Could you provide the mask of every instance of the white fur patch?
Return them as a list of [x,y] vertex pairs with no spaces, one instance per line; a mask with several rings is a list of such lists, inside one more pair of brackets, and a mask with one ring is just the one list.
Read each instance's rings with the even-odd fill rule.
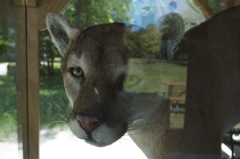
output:
[[84,130],[80,127],[79,123],[75,118],[74,120],[70,120],[69,122],[69,126],[71,130],[74,135],[81,139],[87,139],[88,137],[87,133],[84,131],[86,130]]
[[66,93],[70,103],[69,104],[72,109],[73,107],[73,100],[69,94],[68,93],[67,91]]
[[82,69],[85,75],[87,75],[89,71],[89,64],[88,64],[84,54],[83,52],[81,58],[80,56],[80,60],[79,63],[80,61],[80,66]]
[[118,136],[113,132],[117,131],[110,128],[105,124],[103,124],[97,128],[92,134],[93,139],[99,144],[102,146],[109,145],[116,141],[118,138]]
[[[95,144],[99,146],[104,146],[112,144],[114,142],[119,139],[115,132],[117,130],[114,130],[105,125],[107,124],[102,124],[102,125],[95,129],[92,133],[92,139],[96,142]],[[69,126],[71,130],[74,135],[81,139],[88,140],[88,135],[85,131],[85,130],[80,127],[79,122],[75,119],[70,121],[69,122]]]

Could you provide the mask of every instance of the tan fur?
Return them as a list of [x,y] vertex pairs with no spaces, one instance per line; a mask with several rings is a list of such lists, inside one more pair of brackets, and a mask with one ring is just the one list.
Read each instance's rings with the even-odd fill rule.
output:
[[[230,128],[240,121],[240,81],[240,45],[239,41],[240,33],[240,6],[224,12],[186,33],[183,42],[185,51],[188,53],[188,68],[187,99],[184,129],[178,130],[170,129],[168,124],[169,110],[169,104],[167,100],[154,93],[134,93],[126,92],[123,87],[124,79],[127,73],[128,61],[128,56],[132,50],[127,45],[131,32],[132,26],[125,26],[120,23],[107,24],[95,26],[85,30],[73,30],[77,35],[72,38],[70,28],[66,19],[61,16],[54,14],[50,14],[47,19],[48,29],[53,39],[54,43],[62,55],[64,60],[62,69],[65,88],[68,97],[72,105],[73,109],[69,117],[69,126],[73,133],[78,137],[96,146],[105,146],[111,144],[117,140],[127,131],[134,141],[142,150],[149,159],[172,158],[180,159],[181,158],[220,158],[221,151],[220,146],[222,136],[226,130]],[[103,120],[101,124],[91,133],[91,138],[84,130],[76,119],[77,113],[84,113],[93,115]],[[72,67],[78,67],[82,69],[84,74],[83,78],[75,78],[67,71]],[[58,40],[59,36],[55,35],[52,28],[60,28],[61,34],[64,34],[64,26],[66,29],[63,41]],[[164,36],[160,29],[158,36]],[[172,38],[174,44],[180,39],[175,37],[175,42]],[[173,47],[167,46],[168,50],[172,51]],[[65,44],[64,48],[59,47],[60,44]],[[60,24],[53,19],[61,20]],[[178,34],[182,34],[181,30]]]

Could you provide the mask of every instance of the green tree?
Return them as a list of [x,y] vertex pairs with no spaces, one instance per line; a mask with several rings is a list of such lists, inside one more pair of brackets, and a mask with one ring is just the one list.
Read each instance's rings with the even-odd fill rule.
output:
[[12,61],[13,59],[14,58],[12,53],[11,52],[15,43],[13,37],[13,29],[8,27],[3,23],[0,23],[0,62]]
[[102,1],[96,0],[79,0],[77,1],[73,1],[73,2],[65,11],[65,16],[67,17],[81,28],[83,29],[87,27],[95,25],[104,23],[119,22],[128,21],[130,18],[129,12],[130,4],[131,1],[127,0],[120,0],[122,1],[116,0],[110,0],[112,1],[106,0],[100,0]]
[[55,74],[54,67],[54,60],[55,58],[60,56],[57,52],[56,48],[54,46],[51,42],[50,36],[48,32],[46,30],[42,32],[40,32],[39,40],[40,42],[39,52],[40,72],[41,74],[47,76],[45,75],[50,75],[50,76]]
[[135,57],[144,58],[148,59],[148,62],[150,62],[149,60],[156,57],[160,50],[160,46],[161,37],[159,29],[156,26],[152,25],[148,25],[146,29],[142,28],[139,27],[138,30],[134,31],[133,27],[137,27],[135,26],[129,26],[129,27],[126,32],[125,39],[125,43],[131,52],[131,57]]

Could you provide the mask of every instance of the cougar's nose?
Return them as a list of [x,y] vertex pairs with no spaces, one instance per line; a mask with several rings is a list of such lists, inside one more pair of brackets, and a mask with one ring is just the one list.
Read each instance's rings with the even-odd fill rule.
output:
[[76,118],[80,123],[81,127],[87,132],[90,133],[94,132],[92,131],[97,128],[101,123],[100,119],[96,117],[91,115],[86,115],[78,114],[77,113]]

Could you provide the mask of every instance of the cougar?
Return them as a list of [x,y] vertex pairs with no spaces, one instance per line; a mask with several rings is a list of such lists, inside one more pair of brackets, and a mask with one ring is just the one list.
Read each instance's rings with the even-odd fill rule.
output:
[[[138,34],[143,34],[146,30],[135,25],[120,23],[101,24],[85,29],[81,29],[59,14],[49,13],[46,20],[48,30],[54,44],[63,58],[62,72],[65,89],[72,109],[67,122],[73,134],[91,144],[100,147],[110,145],[119,139],[127,132],[133,140],[149,159],[172,158],[221,158],[221,138],[226,131],[240,121],[240,46],[240,18],[240,7],[235,7],[217,15],[198,26],[184,33],[184,21],[178,13],[169,13],[152,26],[157,37],[155,42],[161,51],[165,51],[168,57],[172,58],[174,52],[178,52],[177,45],[180,41],[188,55],[187,96],[184,128],[180,130],[171,129],[168,125],[169,107],[169,101],[156,93],[149,93],[145,92],[139,93],[125,91],[124,84],[129,68],[129,59],[135,51],[128,44],[133,43],[144,44],[135,38]],[[150,37],[143,42],[152,41]]]

